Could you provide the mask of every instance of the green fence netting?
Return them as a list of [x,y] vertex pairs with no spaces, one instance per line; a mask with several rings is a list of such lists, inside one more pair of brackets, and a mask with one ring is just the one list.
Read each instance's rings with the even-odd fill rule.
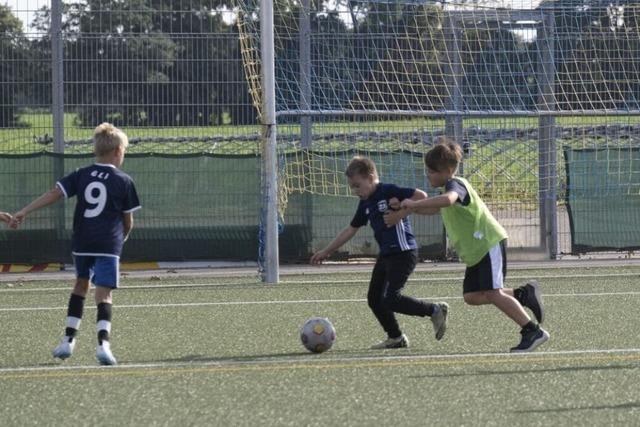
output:
[[[122,260],[128,261],[193,260],[253,260],[257,259],[260,198],[260,158],[254,155],[171,155],[129,154],[122,168],[135,180],[143,208],[135,213],[134,230],[124,249]],[[280,259],[290,262],[305,262],[312,252],[323,246],[349,223],[357,202],[355,198],[313,195],[306,193],[293,193],[288,196],[280,242]],[[33,212],[20,230],[0,229],[0,263],[70,262],[70,240],[75,200]],[[51,187],[62,176],[93,161],[89,155],[61,155],[40,153],[29,155],[0,155],[0,210],[15,211]],[[445,251],[443,229],[439,217],[416,217],[414,223],[422,258],[443,257]],[[368,227],[345,246],[339,256],[350,257],[375,255],[378,248]],[[395,181],[399,184],[410,185],[414,183]]]
[[610,147],[599,149],[573,149],[565,146],[564,151],[567,184],[566,199],[571,231],[571,249],[573,253],[581,253],[606,250],[631,250],[640,248],[640,147]]

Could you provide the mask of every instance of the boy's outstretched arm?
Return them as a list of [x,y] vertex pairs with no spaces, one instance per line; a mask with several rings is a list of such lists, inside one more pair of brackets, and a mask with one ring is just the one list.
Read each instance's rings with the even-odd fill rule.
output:
[[403,209],[420,214],[429,214],[433,209],[437,210],[451,206],[458,200],[458,194],[452,190],[441,195],[427,199],[415,201],[410,199],[402,200],[401,206]]
[[[390,199],[390,205],[393,210],[386,212],[384,216],[384,221],[387,226],[391,227],[397,224],[411,213],[408,209],[403,209],[400,202],[396,198]],[[412,197],[406,200],[418,201],[427,199],[428,197],[427,193],[420,189],[416,189]],[[436,209],[427,209],[416,213],[424,214],[435,214],[439,212],[439,209],[435,208]]]
[[124,213],[123,216],[123,222],[124,228],[123,232],[124,236],[124,241],[126,242],[133,227],[133,213]]
[[348,241],[358,232],[359,228],[349,225],[342,230],[333,240],[327,247],[317,252],[311,257],[310,262],[312,265],[316,265],[320,264],[334,252],[344,244]]
[[39,197],[16,213],[10,223],[10,227],[14,229],[18,227],[24,220],[27,215],[33,211],[37,210],[52,204],[64,197],[63,193],[58,186],[56,186]]

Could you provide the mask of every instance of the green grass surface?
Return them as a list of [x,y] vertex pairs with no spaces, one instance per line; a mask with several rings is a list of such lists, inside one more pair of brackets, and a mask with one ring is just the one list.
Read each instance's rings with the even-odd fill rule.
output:
[[[368,347],[384,336],[365,302],[368,274],[319,274],[283,277],[283,284],[272,286],[256,283],[254,277],[198,278],[165,277],[161,280],[124,279],[115,297],[112,346],[121,365],[114,368],[96,367],[94,329],[95,309],[88,304],[74,357],[62,364],[49,357],[62,332],[70,284],[57,282],[0,283],[0,320],[3,344],[0,350],[0,419],[3,425],[294,425],[614,425],[633,425],[640,416],[640,353],[637,332],[640,328],[637,306],[640,301],[640,268],[621,268],[525,271],[510,271],[507,284],[514,287],[529,277],[538,277],[543,285],[547,314],[545,325],[553,338],[529,356],[505,353],[519,338],[517,328],[493,307],[468,307],[461,301],[461,272],[415,273],[405,293],[425,298],[446,300],[451,306],[450,327],[443,341],[435,341],[429,320],[399,316],[401,325],[413,344],[408,350],[368,351]],[[307,354],[299,343],[298,329],[307,317],[318,315],[330,317],[339,335],[333,350],[320,355]]]

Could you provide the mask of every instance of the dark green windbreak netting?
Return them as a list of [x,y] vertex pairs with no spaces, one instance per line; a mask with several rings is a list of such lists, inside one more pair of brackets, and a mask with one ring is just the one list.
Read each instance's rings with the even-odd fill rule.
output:
[[572,149],[566,146],[564,151],[567,180],[566,199],[571,229],[572,253],[580,253],[602,250],[627,250],[640,248],[640,147],[589,149]]
[[[155,155],[129,154],[122,168],[135,180],[143,209],[134,213],[134,229],[123,253],[123,261],[202,260],[224,259],[229,260],[256,260],[258,252],[258,230],[260,206],[260,157],[251,155]],[[291,193],[286,206],[283,231],[280,236],[280,256],[283,261],[305,262],[312,252],[323,246],[349,223],[357,204],[356,198]],[[69,262],[73,211],[76,203],[73,199],[32,213],[19,231],[0,228],[0,263]],[[47,152],[30,155],[0,156],[0,210],[14,212],[53,186],[56,180],[69,172],[93,162],[93,157],[86,155],[54,155]],[[413,222],[423,258],[444,256],[444,240],[441,220],[437,217],[414,217]],[[343,248],[342,256],[376,255],[377,246],[368,227]],[[401,185],[415,185],[415,182],[395,182]]]

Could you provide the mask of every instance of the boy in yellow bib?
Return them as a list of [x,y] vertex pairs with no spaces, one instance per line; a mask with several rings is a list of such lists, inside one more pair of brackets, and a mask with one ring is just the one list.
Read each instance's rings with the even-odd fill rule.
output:
[[507,234],[466,179],[455,176],[458,166],[462,158],[462,152],[458,144],[444,138],[425,155],[425,161],[429,182],[434,187],[444,187],[444,193],[438,196],[421,200],[404,199],[401,203],[402,210],[389,213],[385,218],[385,224],[392,225],[410,213],[429,214],[441,213],[448,237],[460,258],[467,266],[463,285],[464,301],[471,305],[493,304],[521,327],[521,342],[510,350],[513,352],[530,352],[549,339],[549,334],[530,318],[522,306],[530,308],[540,324],[543,320],[544,313],[539,286],[534,280],[517,289],[504,289],[504,278],[506,274],[506,259],[505,244]]

